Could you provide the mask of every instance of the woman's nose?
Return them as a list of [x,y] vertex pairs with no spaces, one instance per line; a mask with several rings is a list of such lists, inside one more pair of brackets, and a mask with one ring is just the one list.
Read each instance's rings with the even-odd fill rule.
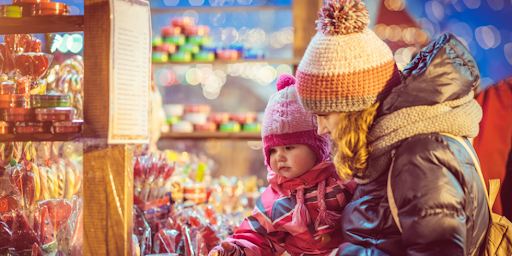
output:
[[319,136],[321,136],[330,132],[326,125],[325,124],[325,119],[326,118],[317,116],[318,126],[317,132]]

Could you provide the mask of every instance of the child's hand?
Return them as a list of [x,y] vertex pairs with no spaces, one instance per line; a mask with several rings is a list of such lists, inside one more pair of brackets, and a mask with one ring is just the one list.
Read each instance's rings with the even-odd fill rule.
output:
[[235,247],[228,242],[222,242],[221,244],[222,250],[218,250],[221,249],[217,247],[212,250],[212,252],[210,252],[209,256],[224,256],[228,255],[233,252],[234,252],[235,248]]

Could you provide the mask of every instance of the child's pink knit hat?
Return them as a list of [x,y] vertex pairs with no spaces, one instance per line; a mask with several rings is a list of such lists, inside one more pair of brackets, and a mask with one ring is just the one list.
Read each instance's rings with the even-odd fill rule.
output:
[[281,146],[295,144],[304,144],[314,151],[317,155],[317,163],[324,161],[328,158],[330,151],[330,141],[328,135],[319,136],[317,133],[318,126],[316,116],[302,107],[299,100],[295,86],[296,81],[293,76],[286,74],[279,77],[277,81],[277,86],[278,92],[274,93],[270,98],[266,109],[262,126],[263,149],[266,160],[266,164],[270,167],[270,160],[269,149],[276,146]]

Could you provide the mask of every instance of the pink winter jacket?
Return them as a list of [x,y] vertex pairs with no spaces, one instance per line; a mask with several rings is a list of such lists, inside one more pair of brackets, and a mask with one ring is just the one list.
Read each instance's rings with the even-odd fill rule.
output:
[[[335,172],[335,168],[332,162],[322,162],[300,177],[289,179],[277,175],[269,168],[268,179],[271,185],[263,192],[258,200],[252,215],[246,218],[234,235],[224,241],[236,246],[234,252],[225,252],[219,245],[213,249],[219,251],[219,256],[238,256],[242,255],[253,256],[281,256],[285,250],[293,256],[306,255],[327,255],[337,248],[344,242],[339,219],[335,220],[336,224],[332,228],[326,227],[315,228],[315,222],[319,213],[319,205],[317,200],[319,183],[325,180],[325,203],[327,210],[341,214],[347,203],[351,200],[356,184],[353,180],[347,183],[343,183]],[[307,226],[301,227],[292,223],[297,200],[295,195],[300,188],[304,188],[304,203],[311,217]]]

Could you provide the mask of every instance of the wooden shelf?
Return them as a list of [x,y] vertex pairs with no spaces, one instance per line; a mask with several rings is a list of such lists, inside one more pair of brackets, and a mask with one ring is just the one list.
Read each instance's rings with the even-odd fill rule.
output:
[[193,65],[201,64],[224,65],[229,64],[246,63],[265,63],[263,62],[270,64],[279,64],[298,65],[300,61],[301,60],[289,59],[262,59],[258,60],[244,59],[240,59],[238,60],[224,60],[206,61],[202,61],[180,62],[153,62],[153,65]]
[[0,141],[3,142],[26,141],[70,141],[77,140],[81,138],[81,134],[50,134],[45,133],[41,134],[0,134]]
[[84,15],[74,15],[72,16],[40,16],[17,18],[0,18],[0,34],[21,34],[44,33],[73,32],[83,31],[84,27]]
[[162,134],[160,139],[187,140],[197,140],[216,139],[239,140],[261,140],[261,132],[204,132],[182,133],[176,133],[172,132],[170,133],[166,133]]
[[193,10],[197,12],[248,12],[267,11],[271,11],[292,10],[292,6],[227,6],[223,7],[182,7],[156,8],[152,8],[151,11],[152,14],[175,13],[184,12],[188,10]]

